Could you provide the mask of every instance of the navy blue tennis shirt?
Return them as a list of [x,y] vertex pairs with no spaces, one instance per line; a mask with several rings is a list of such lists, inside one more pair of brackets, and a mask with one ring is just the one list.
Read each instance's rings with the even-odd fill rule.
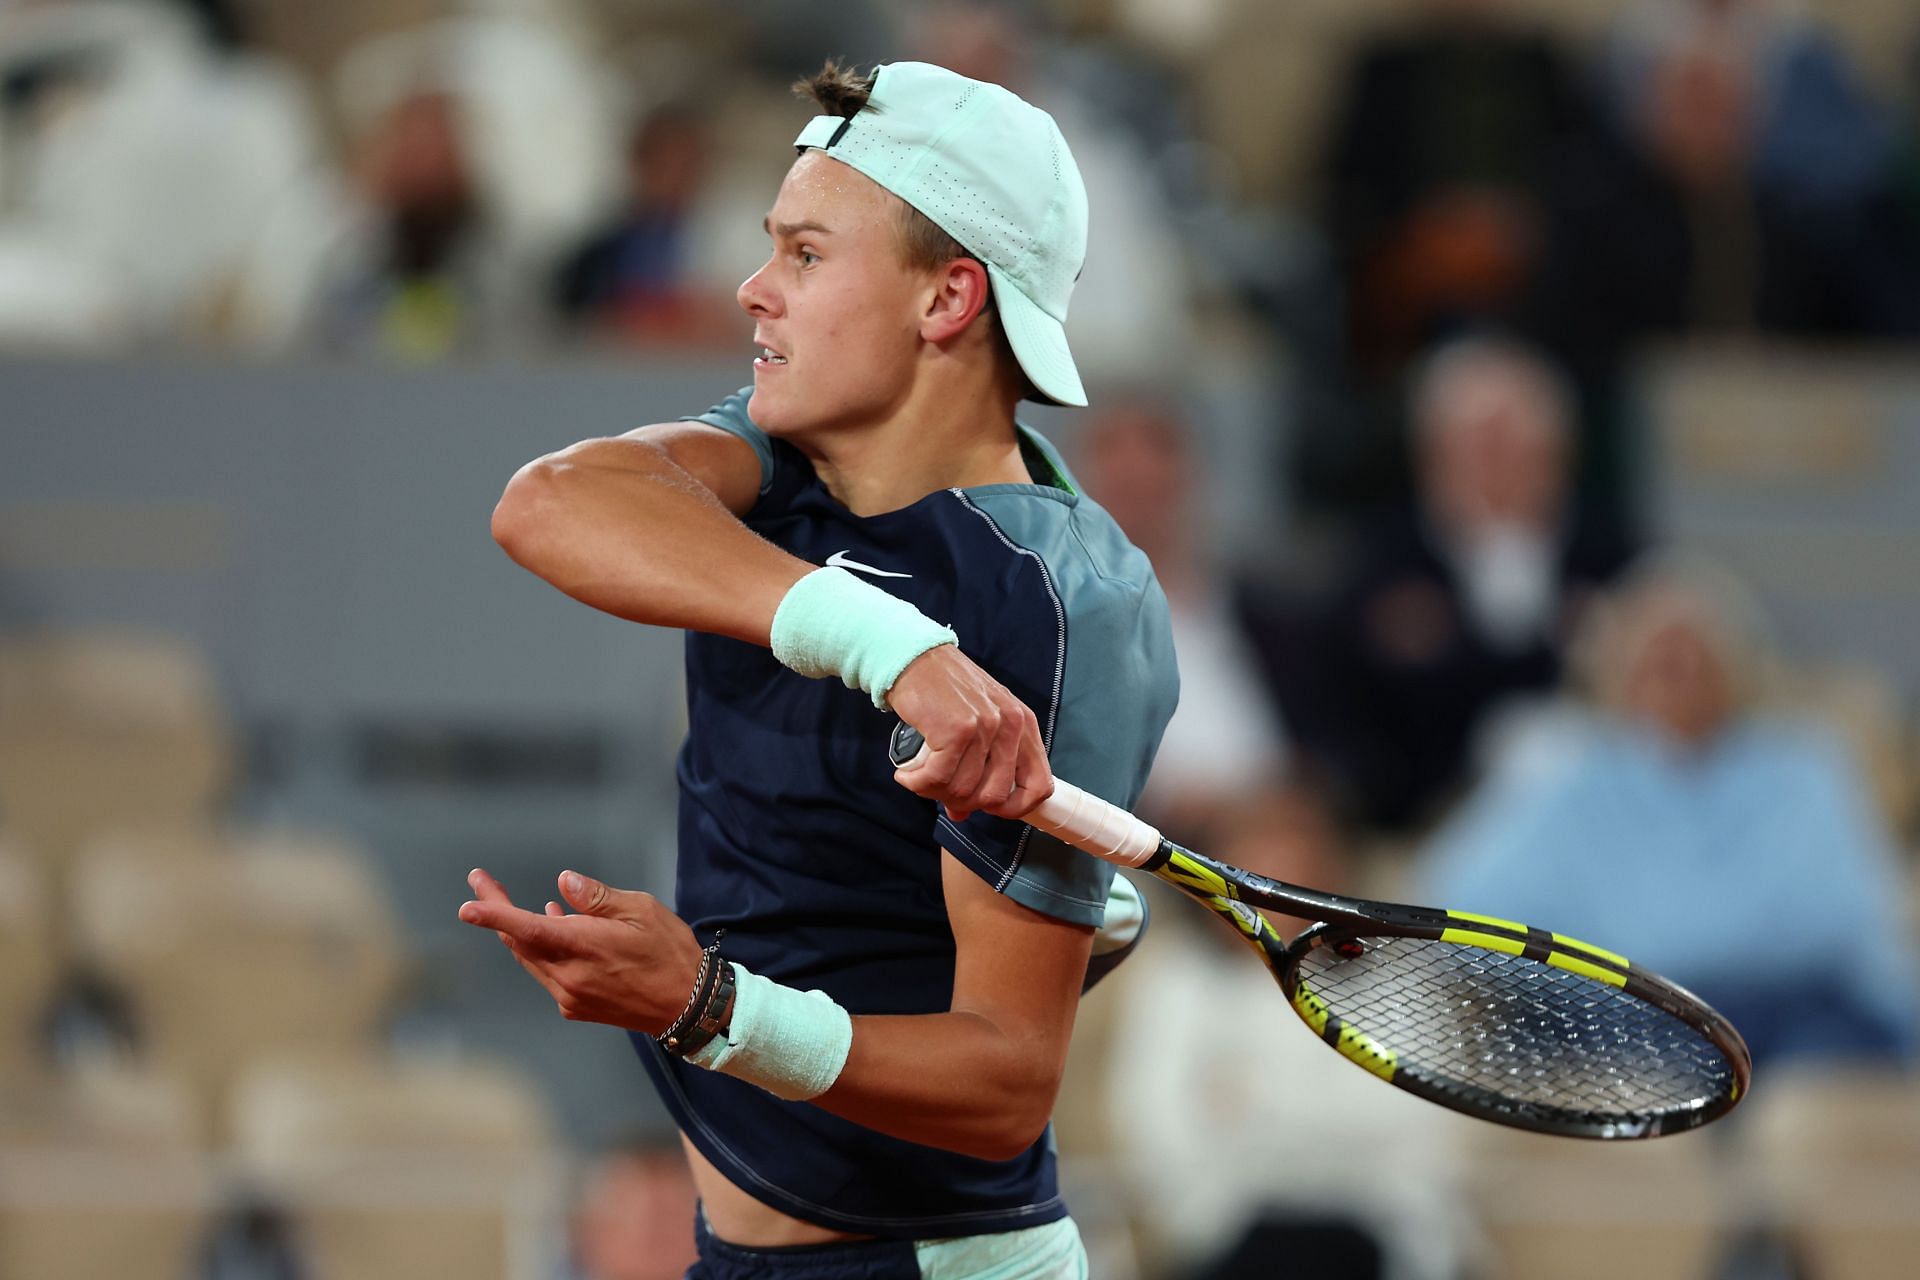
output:
[[[894,781],[886,744],[896,718],[838,680],[800,677],[758,645],[690,631],[686,643],[689,733],[679,759],[679,855],[675,906],[704,943],[724,928],[723,955],[797,989],[820,988],[853,1014],[925,1014],[950,1008],[956,954],[941,884],[941,847],[999,891],[1033,910],[1080,925],[1101,925],[1112,867],[1020,822],[978,812],[959,824]],[[1123,806],[1135,802],[1178,695],[1167,604],[1148,563],[1103,509],[1078,492],[1052,445],[1023,425],[1019,437],[1033,482],[937,491],[896,512],[856,517],[829,493],[804,455],[750,422],[745,389],[696,419],[741,436],[760,456],[763,486],[745,524],[803,560],[843,567],[954,628],[962,651],[1034,710],[1056,774]],[[730,1181],[789,1215],[833,1229],[902,1238],[977,1234],[1042,1224],[1063,1217],[1050,1132],[1012,1161],[985,1161],[887,1136],[805,1103],[783,1101],[753,1085],[664,1056],[645,1035],[632,1038],[682,1131]]]

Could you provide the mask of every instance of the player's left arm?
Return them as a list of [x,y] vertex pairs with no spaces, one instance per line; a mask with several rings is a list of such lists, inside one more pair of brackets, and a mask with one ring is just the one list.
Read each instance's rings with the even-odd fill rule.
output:
[[844,1068],[832,1087],[813,1101],[828,1111],[893,1136],[987,1159],[1006,1160],[1026,1150],[1046,1129],[1059,1087],[1094,931],[1033,910],[1000,893],[948,853],[942,853],[943,886],[957,953],[950,1010],[935,1015],[854,1016],[852,1046]]
[[[1048,1123],[1064,1063],[1094,930],[1033,911],[1003,895],[948,854],[943,854],[943,885],[956,946],[956,970],[950,1008],[937,1014],[854,1016],[848,1057],[831,1087],[812,1101],[826,1110],[895,1137],[986,1159],[1009,1160],[1034,1143]],[[651,895],[608,888],[590,879],[561,877],[561,891],[575,914],[549,902],[544,915],[517,908],[493,877],[477,869],[469,879],[476,896],[459,915],[468,924],[493,929],[567,1017],[658,1035],[685,1008],[700,962],[700,947],[688,926]]]

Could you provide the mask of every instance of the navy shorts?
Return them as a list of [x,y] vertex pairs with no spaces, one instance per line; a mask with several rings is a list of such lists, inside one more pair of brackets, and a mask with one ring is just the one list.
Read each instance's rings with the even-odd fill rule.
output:
[[921,1280],[922,1273],[912,1240],[876,1240],[764,1249],[744,1248],[713,1237],[702,1214],[695,1219],[698,1259],[683,1280]]

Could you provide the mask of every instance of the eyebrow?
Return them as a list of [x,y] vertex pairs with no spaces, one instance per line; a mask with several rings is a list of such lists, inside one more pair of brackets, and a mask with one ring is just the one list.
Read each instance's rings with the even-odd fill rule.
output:
[[815,221],[805,220],[794,223],[772,223],[770,217],[763,218],[763,228],[770,235],[777,235],[782,238],[788,238],[806,232],[812,232],[822,234],[833,234],[831,229]]

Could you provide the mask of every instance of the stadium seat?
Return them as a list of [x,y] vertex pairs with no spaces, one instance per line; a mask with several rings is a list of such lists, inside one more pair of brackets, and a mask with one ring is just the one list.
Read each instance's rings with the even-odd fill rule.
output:
[[403,956],[397,930],[372,868],[358,851],[319,837],[238,837],[221,846],[151,848],[119,835],[90,851],[76,869],[71,899],[81,955],[90,967],[129,999],[143,1055],[189,1080],[199,1100],[208,1137],[217,1138],[222,1095],[237,1069],[256,1056],[277,1051],[335,1051],[360,1048],[377,1040],[401,975]]
[[210,813],[226,787],[232,764],[228,732],[210,674],[199,656],[185,644],[159,636],[104,632],[50,637],[15,637],[0,641],[0,813],[25,848],[45,859],[57,894],[65,862],[88,835],[113,825],[181,823]]
[[48,920],[51,915],[42,878],[24,856],[0,840],[0,1080],[29,1072],[43,1064],[41,1021],[59,976],[57,955],[48,944]]
[[196,1262],[217,1204],[218,1182],[211,1163],[195,1144],[191,1106],[183,1089],[161,1077],[104,1069],[31,1079],[11,1078],[0,1089],[0,1276],[25,1280],[178,1280],[197,1273]]
[[1599,1280],[1631,1275],[1638,1280],[1697,1280],[1711,1273],[1726,1244],[1730,1196],[1721,1184],[1713,1134],[1698,1133],[1645,1142],[1607,1143],[1542,1136],[1486,1125],[1476,1131],[1471,1190],[1489,1250],[1487,1275],[1502,1280],[1551,1275],[1558,1280]]
[[1920,1199],[1920,1074],[1888,1068],[1833,1066],[1823,1070],[1810,1067],[1775,1070],[1756,1091],[1740,1135],[1770,1212],[1810,1274],[1825,1280],[1862,1280],[1889,1275],[1920,1254],[1920,1221],[1914,1214]]
[[412,1280],[424,1276],[459,1276],[466,1280],[502,1280],[539,1244],[527,1231],[552,1213],[560,1185],[553,1124],[543,1097],[521,1078],[493,1066],[361,1057],[314,1057],[261,1063],[250,1069],[234,1092],[230,1126],[240,1167],[258,1195],[285,1214],[314,1280]]

